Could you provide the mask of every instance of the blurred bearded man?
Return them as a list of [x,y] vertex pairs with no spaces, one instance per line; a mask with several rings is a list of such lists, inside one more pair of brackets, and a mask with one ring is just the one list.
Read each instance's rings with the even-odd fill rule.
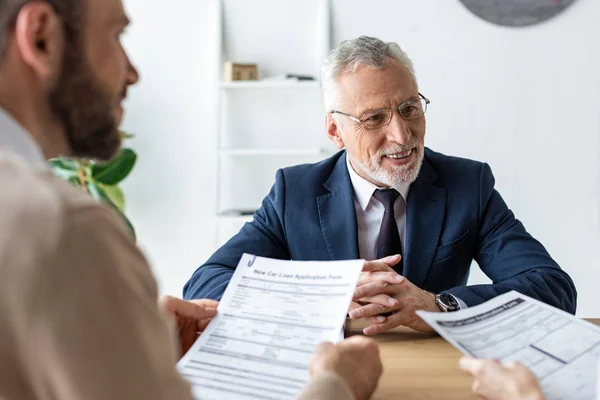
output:
[[[0,0],[0,211],[0,395],[0,399],[61,399],[65,400],[136,399],[193,399],[189,387],[174,368],[178,357],[187,351],[216,312],[217,302],[210,300],[185,301],[168,296],[162,297],[157,307],[157,287],[149,267],[119,219],[111,210],[98,204],[89,196],[52,177],[46,169],[45,158],[69,155],[108,161],[120,148],[119,125],[123,116],[122,103],[129,87],[140,79],[120,43],[120,37],[129,22],[120,0]],[[373,342],[363,338],[353,338],[335,346],[325,344],[318,349],[311,363],[313,378],[302,398],[366,399],[374,390],[381,372],[378,348]]]

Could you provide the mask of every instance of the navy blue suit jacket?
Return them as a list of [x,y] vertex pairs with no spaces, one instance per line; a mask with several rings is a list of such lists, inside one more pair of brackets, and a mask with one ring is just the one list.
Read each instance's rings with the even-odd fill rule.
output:
[[[571,279],[548,254],[544,247],[527,232],[494,188],[494,178],[488,164],[443,155],[426,149],[423,164],[418,177],[411,186],[407,202],[406,235],[404,254],[404,276],[415,285],[432,292],[448,292],[460,298],[469,306],[476,305],[508,291],[515,290],[572,313],[576,310],[576,290]],[[295,166],[278,170],[275,183],[251,222],[247,224],[195,272],[184,288],[184,299],[205,298],[220,299],[242,254],[249,253],[272,258],[300,260],[342,260],[359,258],[356,217],[352,186],[347,168],[345,150],[317,164]],[[492,280],[493,284],[466,286],[472,260],[476,260],[483,272]]]

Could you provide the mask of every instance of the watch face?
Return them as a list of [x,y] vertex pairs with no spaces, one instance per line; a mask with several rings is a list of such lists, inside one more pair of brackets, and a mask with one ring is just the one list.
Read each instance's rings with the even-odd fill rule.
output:
[[445,305],[451,310],[455,310],[458,309],[458,304],[454,297],[454,296],[451,295],[447,293],[442,293],[444,294],[440,294],[440,301]]

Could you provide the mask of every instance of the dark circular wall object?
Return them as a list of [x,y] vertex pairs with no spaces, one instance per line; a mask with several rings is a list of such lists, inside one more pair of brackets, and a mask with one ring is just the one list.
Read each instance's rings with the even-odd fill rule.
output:
[[576,0],[460,0],[463,5],[473,13],[479,17],[489,22],[499,25],[515,27],[519,27],[533,25],[549,19],[555,16],[572,4]]

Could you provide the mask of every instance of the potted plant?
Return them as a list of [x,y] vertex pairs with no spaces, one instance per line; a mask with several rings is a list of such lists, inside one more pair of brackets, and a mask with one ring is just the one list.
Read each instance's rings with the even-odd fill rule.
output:
[[[118,214],[128,227],[135,240],[135,230],[125,214],[125,198],[122,190],[118,185],[130,174],[136,162],[137,154],[129,148],[124,148],[112,159],[106,163],[102,163],[90,160],[62,157],[49,160],[50,168],[56,176],[87,192],[98,201],[108,205]],[[123,133],[123,138],[129,138],[133,136]]]

